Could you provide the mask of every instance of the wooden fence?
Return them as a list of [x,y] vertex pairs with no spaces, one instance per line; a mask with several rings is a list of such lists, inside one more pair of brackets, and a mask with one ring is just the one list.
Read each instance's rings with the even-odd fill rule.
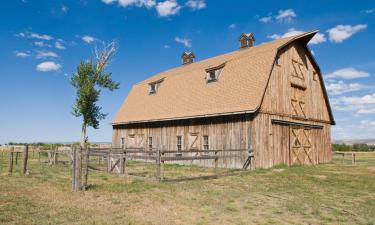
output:
[[375,156],[375,152],[350,152],[334,151],[333,154],[342,156],[342,158],[341,160],[342,164],[346,164],[345,162],[349,159],[351,165],[356,165],[358,157],[372,155],[374,158]]
[[[146,149],[142,148],[125,149],[117,148],[90,148],[88,149],[73,149],[72,159],[72,186],[74,190],[85,189],[88,183],[89,170],[103,170],[103,169],[90,165],[90,157],[97,157],[100,166],[100,162],[106,163],[105,171],[109,173],[115,173],[121,175],[125,175],[130,176],[127,172],[126,165],[129,160],[133,160],[150,163],[154,165],[155,171],[153,179],[159,181],[168,181],[173,180],[164,177],[164,164],[170,162],[186,161],[203,160],[213,160],[215,169],[218,167],[218,160],[221,158],[230,158],[235,156],[220,154],[218,153],[235,152],[248,152],[248,157],[242,168],[245,169],[250,168],[253,157],[253,152],[246,149],[236,149],[200,150],[186,150],[182,151],[172,150]],[[218,177],[217,172],[215,175],[202,177],[206,179]],[[191,177],[186,177],[183,179],[191,179]],[[84,176],[80,176],[81,172]],[[83,177],[82,181],[79,179]],[[139,178],[146,178],[144,177],[138,177]]]

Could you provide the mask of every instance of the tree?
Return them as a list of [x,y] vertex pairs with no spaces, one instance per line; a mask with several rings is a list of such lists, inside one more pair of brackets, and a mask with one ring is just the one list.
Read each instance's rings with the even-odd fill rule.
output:
[[76,90],[76,100],[72,112],[75,117],[82,117],[81,136],[81,140],[80,144],[81,148],[84,148],[87,141],[87,127],[92,127],[95,129],[99,129],[99,121],[105,118],[107,114],[101,112],[101,107],[97,105],[101,91],[101,90],[106,89],[112,91],[119,88],[119,83],[113,81],[111,78],[112,73],[106,73],[105,69],[116,50],[115,43],[113,42],[103,48],[103,50],[99,53],[95,49],[96,63],[91,60],[82,62],[78,65],[76,73],[71,78],[71,84]]

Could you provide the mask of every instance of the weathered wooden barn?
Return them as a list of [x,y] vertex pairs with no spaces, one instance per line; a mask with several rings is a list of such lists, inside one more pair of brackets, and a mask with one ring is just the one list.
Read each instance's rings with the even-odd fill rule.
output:
[[[241,49],[194,63],[195,54],[186,51],[182,56],[183,64],[176,68],[160,73],[134,85],[113,121],[113,146],[127,148],[155,149],[185,151],[191,149],[207,150],[212,149],[248,149],[254,152],[251,168],[266,168],[281,164],[316,164],[331,161],[331,125],[335,125],[320,69],[307,45],[318,31],[314,31],[299,35],[276,40],[255,46],[253,34],[242,34],[239,40]],[[219,161],[220,167],[242,167],[247,157],[247,153],[239,152],[236,158],[228,160],[224,159]],[[209,166],[211,164],[203,161],[197,163]]]

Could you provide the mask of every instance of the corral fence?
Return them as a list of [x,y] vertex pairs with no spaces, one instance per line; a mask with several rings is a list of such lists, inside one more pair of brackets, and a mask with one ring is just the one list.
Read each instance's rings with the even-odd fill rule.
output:
[[[71,150],[71,155],[67,158],[71,158],[72,172],[72,189],[77,190],[88,187],[89,171],[98,171],[117,174],[121,176],[128,176],[146,180],[161,181],[176,181],[196,179],[208,179],[223,176],[233,175],[242,170],[250,168],[253,157],[253,152],[248,149],[240,149],[196,150],[195,149],[179,151],[175,150],[166,150],[138,148],[130,148],[126,149],[118,148],[93,148],[81,149],[77,147]],[[232,155],[233,152],[241,152],[247,155],[246,161],[241,169],[229,169],[218,168],[219,159],[239,157],[238,155]],[[189,165],[193,166],[196,170],[189,170],[194,172],[192,176],[186,176],[186,174],[178,174],[176,168],[176,164]],[[206,168],[200,171],[193,163],[197,161],[212,161],[212,168]],[[165,164],[169,165],[166,171]]]
[[333,162],[345,165],[371,165],[375,164],[375,152],[350,152],[338,151],[334,151],[333,154]]

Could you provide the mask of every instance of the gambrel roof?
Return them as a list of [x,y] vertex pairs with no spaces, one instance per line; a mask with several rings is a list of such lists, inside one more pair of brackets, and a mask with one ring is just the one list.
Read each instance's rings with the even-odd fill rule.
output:
[[[124,124],[157,121],[193,118],[256,112],[260,107],[278,50],[298,39],[307,43],[318,31],[314,31],[291,37],[276,40],[252,47],[238,50],[232,52],[178,67],[158,74],[134,85],[113,121],[113,124]],[[218,82],[206,83],[206,77],[207,69],[214,68],[223,65]],[[161,81],[156,94],[149,94],[149,84]],[[328,99],[326,101],[329,109]]]

